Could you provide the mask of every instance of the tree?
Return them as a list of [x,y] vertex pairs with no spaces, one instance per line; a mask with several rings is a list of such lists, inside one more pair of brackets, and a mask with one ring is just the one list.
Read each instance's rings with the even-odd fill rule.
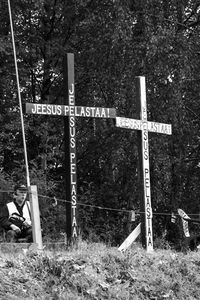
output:
[[[129,1],[93,0],[71,1],[57,0],[31,1],[20,0],[12,2],[12,6],[22,99],[23,103],[29,102],[61,104],[64,98],[63,81],[63,58],[67,52],[74,52],[75,58],[76,105],[111,107],[117,108],[117,115],[137,118],[134,77],[143,74],[147,80],[148,120],[172,124],[173,134],[170,139],[164,136],[150,135],[150,156],[152,204],[154,215],[154,231],[156,236],[162,233],[166,222],[165,214],[169,214],[179,207],[186,209],[188,213],[195,213],[199,204],[199,121],[198,112],[200,108],[198,99],[199,95],[199,5],[197,1],[169,1],[147,0]],[[140,210],[140,193],[137,180],[138,174],[137,134],[116,128],[113,120],[100,120],[78,119],[77,126],[78,186],[80,219],[82,231],[88,234],[91,230],[99,236],[119,243],[128,234],[126,225],[128,214],[125,210]],[[57,214],[51,206],[53,196],[64,200],[64,123],[53,117],[24,115],[30,172],[32,184],[37,184],[46,218],[50,210],[52,227],[56,214],[58,231],[64,219],[60,209]],[[0,121],[2,126],[0,152],[1,176],[13,182],[25,175],[21,130],[8,14],[6,1],[1,2],[1,44],[0,53],[1,73],[0,92],[1,112]],[[93,206],[109,207],[120,211],[99,210]],[[60,207],[64,208],[64,203],[60,202]],[[128,227],[130,231],[135,224]]]

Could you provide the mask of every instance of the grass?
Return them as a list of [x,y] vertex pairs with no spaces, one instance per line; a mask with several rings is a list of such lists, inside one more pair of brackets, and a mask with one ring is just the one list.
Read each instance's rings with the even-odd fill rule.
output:
[[111,299],[115,300],[119,299],[129,300],[152,299],[156,300],[165,299],[182,299],[186,300],[199,299],[200,291],[200,252],[190,252],[186,254],[173,252],[172,250],[156,250],[152,253],[148,253],[137,244],[123,254],[115,248],[99,243],[90,243],[79,241],[78,245],[66,250],[44,250],[44,252],[39,254],[33,251],[29,251],[26,253],[17,252],[1,253],[0,260],[0,299],[21,299],[72,300],[92,300]]

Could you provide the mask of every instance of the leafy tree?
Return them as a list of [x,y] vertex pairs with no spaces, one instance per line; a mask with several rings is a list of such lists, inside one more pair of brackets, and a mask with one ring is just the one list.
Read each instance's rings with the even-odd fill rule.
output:
[[[196,213],[199,207],[199,113],[200,107],[198,99],[199,95],[199,2],[190,0],[174,1],[142,0],[116,1],[106,0],[74,0],[68,1],[62,0],[24,1],[12,1],[12,10],[20,79],[21,92],[23,104],[30,102],[57,104],[64,103],[65,96],[63,86],[63,59],[68,52],[75,53],[75,83],[76,105],[117,108],[117,116],[138,118],[134,77],[140,75],[145,75],[147,84],[148,120],[172,124],[173,133],[171,137],[158,134],[149,134],[150,146],[151,189],[155,236],[161,235],[165,227],[166,216],[179,207],[186,209],[188,213]],[[138,182],[138,155],[137,132],[115,128],[115,120],[77,119],[78,194],[80,227],[84,235],[91,235],[119,244],[138,221],[130,224],[128,210],[140,211],[140,192]],[[66,171],[64,167],[64,122],[61,117],[24,115],[31,183],[38,185],[42,214],[46,232],[64,230],[65,226],[65,203],[61,200],[56,208],[52,206],[53,196],[65,200],[64,181]],[[0,5],[1,14],[0,18],[1,30],[0,62],[1,66],[0,99],[1,144],[0,149],[1,178],[8,181],[8,186],[25,177],[24,156],[10,29],[7,1],[3,0]],[[120,210],[103,210],[95,207],[107,207]]]

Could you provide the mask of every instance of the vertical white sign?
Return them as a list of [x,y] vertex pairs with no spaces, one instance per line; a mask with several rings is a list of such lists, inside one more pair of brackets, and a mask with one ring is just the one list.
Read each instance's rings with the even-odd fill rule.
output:
[[70,167],[71,187],[71,198],[72,218],[72,238],[77,238],[77,222],[76,218],[77,200],[77,186],[76,165],[76,141],[75,134],[76,136],[75,127],[75,117],[74,112],[75,100],[74,83],[72,83],[70,88],[69,89],[69,122],[70,150]]
[[144,196],[145,208],[145,218],[146,240],[146,247],[147,251],[153,251],[153,242],[152,221],[152,213],[151,202],[150,181],[150,177],[149,158],[149,154],[148,133],[147,110],[146,99],[146,94],[145,77],[140,77],[140,85],[141,113],[141,117],[143,125],[142,132],[142,153],[143,175]]
[[68,53],[68,94],[69,100],[68,98],[69,110],[69,134],[70,142],[69,146],[70,158],[70,187],[71,209],[71,237],[72,239],[76,239],[78,234],[77,231],[77,177],[76,156],[76,137],[75,116],[75,95],[74,74],[74,55],[70,53]]

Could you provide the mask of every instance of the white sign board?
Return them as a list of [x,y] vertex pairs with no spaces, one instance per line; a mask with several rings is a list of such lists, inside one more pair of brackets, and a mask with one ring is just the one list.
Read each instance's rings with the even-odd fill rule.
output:
[[[143,126],[143,122],[144,121],[135,119],[120,117],[116,117],[116,127],[124,128],[127,129],[142,130]],[[162,123],[148,121],[147,123],[147,127],[149,132],[161,133],[171,135],[172,133],[172,127],[170,124],[166,124]]]

